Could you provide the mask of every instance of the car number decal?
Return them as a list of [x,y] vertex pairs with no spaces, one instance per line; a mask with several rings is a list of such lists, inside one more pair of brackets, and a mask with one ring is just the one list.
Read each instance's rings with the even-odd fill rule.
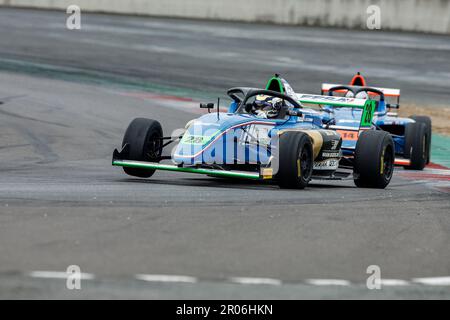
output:
[[352,141],[356,141],[358,140],[359,132],[357,131],[339,130],[336,130],[341,136],[343,140]]

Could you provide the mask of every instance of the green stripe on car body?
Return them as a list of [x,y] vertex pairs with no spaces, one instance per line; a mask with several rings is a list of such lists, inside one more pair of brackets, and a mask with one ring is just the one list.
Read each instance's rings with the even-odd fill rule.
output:
[[260,174],[258,173],[237,171],[231,171],[211,169],[203,168],[183,167],[179,167],[174,165],[163,164],[157,163],[136,161],[126,160],[114,160],[112,164],[115,166],[155,170],[173,171],[190,173],[203,174],[221,177],[242,178],[247,179],[260,180]]

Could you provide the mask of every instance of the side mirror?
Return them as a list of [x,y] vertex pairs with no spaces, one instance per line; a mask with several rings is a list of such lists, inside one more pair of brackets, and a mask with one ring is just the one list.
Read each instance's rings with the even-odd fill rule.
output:
[[213,109],[214,107],[214,103],[200,103],[200,108],[207,109]]
[[211,113],[211,109],[215,108],[214,107],[214,103],[200,103],[200,108],[204,109],[208,109],[208,113]]
[[386,104],[386,107],[390,109],[399,109],[400,105],[398,104]]
[[287,115],[292,116],[296,116],[300,117],[304,114],[299,110],[294,109],[290,109],[288,110],[287,111]]

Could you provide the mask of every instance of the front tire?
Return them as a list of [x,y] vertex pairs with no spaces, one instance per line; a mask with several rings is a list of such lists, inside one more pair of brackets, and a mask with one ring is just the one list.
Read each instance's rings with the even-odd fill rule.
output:
[[423,170],[426,165],[428,156],[427,154],[429,149],[427,144],[428,140],[427,132],[427,128],[425,124],[418,122],[407,124],[405,130],[405,142],[404,151],[405,157],[410,159],[410,165],[405,167],[405,169],[416,170]]
[[311,179],[313,168],[313,146],[310,138],[306,133],[293,131],[281,134],[279,138],[278,171],[276,178],[280,187],[281,188],[300,189],[304,189],[308,184]]
[[394,143],[392,138],[388,132],[367,130],[361,133],[358,139],[355,152],[354,165],[354,182],[357,187],[376,188],[383,189],[390,183],[393,173],[394,168],[395,152]]
[[[122,149],[127,145],[128,150],[127,159],[129,160],[153,162],[159,162],[161,154],[161,149],[163,133],[161,125],[158,121],[144,118],[135,118],[129,125],[125,133],[122,144]],[[155,170],[142,169],[136,168],[123,167],[124,172],[129,175],[144,178],[149,178],[154,174]]]

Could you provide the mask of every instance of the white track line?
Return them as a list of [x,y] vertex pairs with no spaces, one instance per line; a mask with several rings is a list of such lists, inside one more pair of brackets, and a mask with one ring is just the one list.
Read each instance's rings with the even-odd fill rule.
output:
[[348,286],[351,284],[350,281],[346,280],[338,279],[306,279],[305,281],[307,284],[319,286]]
[[232,277],[228,279],[231,282],[241,284],[256,284],[275,285],[281,285],[282,281],[277,279],[269,278],[263,278],[243,277]]
[[[381,286],[405,286],[413,284],[418,284],[432,286],[450,286],[450,276],[444,276],[440,277],[433,277],[415,278],[410,281],[399,279],[381,279]],[[195,277],[180,275],[143,274],[138,274],[133,277],[139,280],[150,282],[184,283],[195,283],[199,282],[199,279]],[[282,280],[271,278],[241,277],[231,277],[226,280],[231,283],[249,285],[282,285]],[[308,285],[321,286],[350,286],[352,282],[342,279],[307,279],[303,282]],[[73,274],[57,271],[33,271],[26,274],[30,277],[35,278],[60,279],[66,279]],[[95,275],[88,273],[80,273],[80,279],[85,280],[90,280],[95,279]]]
[[198,282],[198,279],[194,277],[178,275],[168,275],[146,274],[138,274],[134,276],[136,279],[145,281],[150,282],[168,282],[175,283],[173,282],[190,283],[194,283]]
[[406,281],[407,280],[395,279],[381,279],[380,282],[382,286],[403,286],[410,285],[410,282]]
[[[28,276],[35,278],[42,278],[61,279],[66,279],[70,276],[74,275],[71,273],[55,271],[33,271],[27,274],[30,275]],[[85,280],[91,280],[95,278],[95,275],[87,273],[80,273],[80,279]]]
[[424,278],[415,278],[411,280],[415,283],[417,283],[426,285],[443,286],[450,286],[450,277],[426,277]]

